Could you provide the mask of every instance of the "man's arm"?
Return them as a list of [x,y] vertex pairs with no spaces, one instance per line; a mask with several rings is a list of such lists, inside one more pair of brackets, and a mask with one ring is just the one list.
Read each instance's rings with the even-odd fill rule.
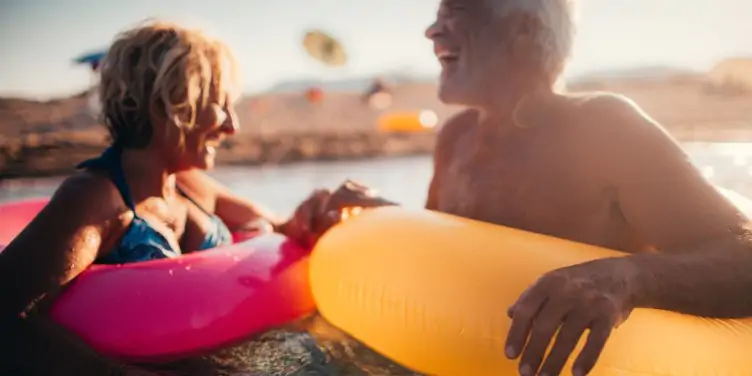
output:
[[542,276],[520,296],[507,312],[512,320],[505,347],[508,359],[520,358],[520,367],[536,373],[558,374],[587,328],[589,332],[584,345],[573,364],[573,374],[587,374],[593,368],[614,327],[621,323],[635,307],[650,307],[712,317],[752,316],[752,234],[744,227],[748,220],[706,180],[690,162],[676,142],[632,103],[618,96],[600,96],[579,108],[581,119],[572,135],[588,141],[580,145],[588,159],[583,161],[595,176],[603,179],[606,187],[615,188],[621,213],[630,227],[660,251],[596,260],[551,271]]
[[429,185],[425,207],[427,210],[438,210],[438,193],[442,183],[443,172],[448,167],[452,160],[454,151],[454,146],[457,139],[464,133],[471,129],[477,120],[477,112],[473,110],[465,110],[447,120],[438,133],[433,155],[433,175]]
[[599,156],[604,154],[602,172],[609,184],[617,189],[619,207],[628,224],[661,252],[630,257],[638,267],[639,280],[635,298],[637,306],[658,308],[694,314],[721,317],[752,313],[749,295],[752,290],[752,243],[747,226],[750,220],[712,185],[690,161],[676,141],[658,124],[646,115],[630,101],[614,96],[601,98],[595,110],[602,113],[596,118],[612,120],[601,135]]
[[675,140],[658,124],[627,99],[616,96],[605,96],[594,100],[591,117],[601,123],[600,129],[590,127],[596,138],[592,144],[598,149],[593,153],[601,163],[597,167],[609,186],[616,189],[619,208],[628,224],[660,251],[685,251],[706,243],[712,248],[712,243],[735,237],[749,220],[710,181],[706,179]]
[[720,241],[707,244],[705,248],[681,253],[650,253],[628,256],[629,261],[635,265],[636,277],[633,282],[634,288],[635,306],[661,309],[708,317],[729,318],[748,317],[752,316],[752,242],[752,234],[748,231],[724,242]]

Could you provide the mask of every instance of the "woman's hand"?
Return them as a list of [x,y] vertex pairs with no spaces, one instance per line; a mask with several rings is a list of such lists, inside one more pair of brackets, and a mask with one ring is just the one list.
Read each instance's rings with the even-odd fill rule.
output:
[[295,240],[305,247],[312,247],[327,230],[341,221],[343,210],[348,208],[357,207],[364,208],[396,204],[375,196],[371,190],[366,186],[351,180],[346,180],[335,192],[324,189],[319,189],[310,194],[298,207],[291,219],[280,226],[279,230],[287,236]]
[[[590,330],[586,343],[574,363],[573,372],[575,376],[584,376],[592,370],[612,330],[629,316],[634,306],[636,272],[628,257],[598,260],[555,270],[544,275],[523,293],[508,311],[512,323],[507,337],[506,354],[508,358],[514,359],[521,355],[520,374],[524,376],[541,375],[558,375],[586,329]],[[550,353],[546,356],[546,351],[557,330],[559,330]]]

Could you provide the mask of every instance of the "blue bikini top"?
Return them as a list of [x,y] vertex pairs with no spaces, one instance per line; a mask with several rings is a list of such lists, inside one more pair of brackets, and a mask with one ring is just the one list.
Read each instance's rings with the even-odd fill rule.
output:
[[[106,171],[128,207],[132,211],[134,216],[132,221],[116,247],[112,252],[95,261],[99,264],[119,264],[146,261],[156,259],[178,257],[179,253],[174,250],[164,236],[149,225],[147,221],[139,217],[135,211],[135,206],[123,170],[121,162],[122,148],[116,144],[105,150],[99,157],[87,160],[75,167],[79,169],[89,169]],[[197,251],[214,248],[218,246],[232,243],[232,234],[222,220],[217,216],[208,212],[187,195],[178,186],[178,192],[189,200],[201,210],[211,217],[212,227]]]

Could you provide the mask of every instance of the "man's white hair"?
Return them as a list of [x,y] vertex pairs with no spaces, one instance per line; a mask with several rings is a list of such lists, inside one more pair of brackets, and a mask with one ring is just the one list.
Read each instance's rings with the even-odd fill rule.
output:
[[491,0],[496,10],[496,13],[502,17],[516,12],[522,12],[537,18],[541,24],[543,30],[539,30],[537,43],[540,49],[542,57],[541,63],[546,75],[554,83],[560,80],[566,64],[571,56],[576,29],[576,0]]

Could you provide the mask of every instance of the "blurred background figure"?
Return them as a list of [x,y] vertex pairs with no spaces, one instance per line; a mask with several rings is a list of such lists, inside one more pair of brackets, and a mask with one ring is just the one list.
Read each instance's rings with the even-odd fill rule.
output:
[[391,106],[392,102],[392,94],[390,86],[385,81],[383,78],[376,78],[366,91],[363,93],[362,100],[375,110],[384,110]]

